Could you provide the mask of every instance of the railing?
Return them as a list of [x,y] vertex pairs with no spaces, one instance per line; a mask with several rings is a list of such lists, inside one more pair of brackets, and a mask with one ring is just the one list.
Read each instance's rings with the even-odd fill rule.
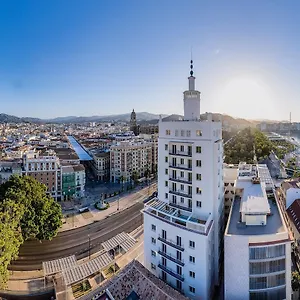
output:
[[175,164],[169,164],[169,167],[172,168],[179,169],[188,170],[192,170],[192,166],[191,165]]
[[192,212],[192,208],[183,206],[173,203],[169,203],[170,206],[173,207],[180,209],[185,210],[189,212]]
[[172,194],[184,197],[192,198],[192,194],[190,194],[187,192],[180,190],[175,191],[177,190],[169,190],[169,193]]
[[192,157],[192,152],[179,151],[173,152],[175,151],[170,151],[169,154],[170,155],[183,156]]
[[184,279],[183,275],[181,275],[177,273],[171,269],[159,263],[158,266],[159,268],[172,276],[181,281],[184,281]]
[[172,261],[173,262],[182,266],[184,266],[184,264],[183,260],[181,260],[177,258],[172,255],[165,252],[160,249],[159,249],[158,253],[162,256]]
[[170,177],[169,180],[172,181],[181,183],[192,184],[192,180],[190,180],[188,179],[183,177],[175,178]]
[[163,237],[160,235],[159,234],[158,240],[178,250],[183,251],[184,251],[184,247],[181,245],[179,245],[173,241]]

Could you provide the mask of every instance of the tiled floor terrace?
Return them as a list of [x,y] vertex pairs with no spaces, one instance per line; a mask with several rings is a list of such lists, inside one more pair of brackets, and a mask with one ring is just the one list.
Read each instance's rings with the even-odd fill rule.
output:
[[203,234],[207,234],[209,230],[212,223],[212,219],[210,215],[208,218],[202,218],[190,212],[181,209],[175,208],[171,206],[167,203],[160,201],[156,198],[145,204],[144,213],[151,214],[167,222],[172,223],[181,228],[182,228]]

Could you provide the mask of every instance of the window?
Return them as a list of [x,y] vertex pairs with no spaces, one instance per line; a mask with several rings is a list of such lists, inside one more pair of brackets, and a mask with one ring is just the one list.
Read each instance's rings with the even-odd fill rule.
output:
[[176,288],[179,290],[183,289],[182,288],[182,282],[180,280],[176,280]]
[[189,172],[188,175],[188,181],[190,181],[191,183],[192,179],[192,173]]
[[201,167],[201,160],[196,160],[196,165],[197,167]]
[[195,278],[195,272],[191,271],[189,271],[189,275],[190,277]]
[[156,252],[152,250],[151,251],[151,255],[154,257],[156,257]]
[[181,136],[184,137],[185,133],[185,131],[183,130],[181,130]]
[[179,236],[177,236],[177,245],[180,246],[181,246],[181,237]]
[[168,199],[168,193],[165,193],[165,198]]
[[191,256],[189,256],[189,260],[191,263],[195,263],[195,257]]
[[168,144],[165,144],[165,149],[167,152],[168,148]]
[[201,146],[196,146],[196,153],[201,153],[202,149]]
[[196,201],[196,206],[200,208],[201,208],[201,201]]
[[200,130],[196,130],[196,136],[202,136],[202,131]]
[[189,247],[191,248],[195,248],[195,242],[190,240],[189,243]]
[[192,136],[191,135],[191,131],[189,130],[187,130],[186,135],[188,137]]
[[184,172],[182,170],[180,173],[180,177],[183,178],[184,176]]
[[184,163],[184,159],[182,157],[180,160],[180,164],[183,165]]
[[189,291],[194,294],[195,294],[195,288],[191,286],[189,286]]
[[196,174],[196,178],[197,180],[201,180],[201,174]]
[[156,227],[153,223],[151,226],[152,231],[156,231]]
[[168,175],[168,169],[165,169],[165,174]]
[[156,239],[152,237],[151,240],[152,244],[156,244]]
[[168,181],[165,181],[165,186],[168,187]]
[[202,190],[198,187],[196,187],[196,193],[198,194],[202,194]]
[[180,151],[183,152],[184,152],[184,146],[182,144],[180,147]]
[[166,135],[170,135],[171,133],[171,131],[167,129],[166,131]]
[[178,136],[178,130],[175,130],[175,136]]
[[162,230],[162,238],[165,239],[167,238],[167,232],[164,230]]
[[168,161],[168,157],[166,155],[165,160],[166,164]]
[[181,261],[182,259],[182,252],[181,252],[177,250],[176,256],[177,260]]
[[182,197],[180,197],[180,202],[183,203],[184,203],[184,198]]
[[152,263],[151,264],[151,269],[156,270],[156,265]]
[[182,267],[177,265],[177,274],[182,275]]
[[181,183],[180,188],[183,192],[184,190],[184,185],[182,184]]
[[167,251],[167,246],[164,244],[162,244],[162,252],[166,253]]

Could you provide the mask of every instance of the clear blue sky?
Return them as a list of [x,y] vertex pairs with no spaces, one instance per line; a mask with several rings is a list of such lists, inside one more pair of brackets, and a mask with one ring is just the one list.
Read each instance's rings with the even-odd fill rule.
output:
[[30,116],[42,118],[71,115],[102,115],[128,112],[132,110],[156,113],[183,113],[182,93],[187,87],[187,79],[189,72],[190,48],[193,47],[194,68],[198,88],[202,95],[201,110],[226,113],[235,116],[251,118],[287,119],[290,111],[294,120],[300,121],[299,109],[300,15],[300,1],[230,1],[130,0],[123,1],[105,0],[45,0],[25,1],[2,0],[0,4],[0,112],[21,116]]

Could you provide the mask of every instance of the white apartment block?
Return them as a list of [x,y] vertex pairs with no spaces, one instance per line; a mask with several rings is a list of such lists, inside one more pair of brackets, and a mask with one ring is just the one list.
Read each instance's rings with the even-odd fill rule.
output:
[[75,174],[76,191],[75,196],[76,198],[80,198],[84,197],[85,191],[86,178],[85,167],[81,164],[73,166],[73,167]]
[[54,151],[49,150],[42,153],[33,151],[29,151],[24,154],[23,159],[23,174],[26,175],[31,176],[40,182],[46,185],[47,191],[52,197],[56,199],[61,197],[61,171],[60,162]]
[[235,196],[230,213],[225,233],[224,240],[225,273],[224,277],[225,293],[225,299],[231,300],[250,299],[276,300],[291,299],[291,243],[286,225],[278,205],[271,176],[266,165],[255,165],[239,164],[238,175],[235,190]]
[[158,160],[158,197],[148,202],[144,208],[144,265],[154,274],[192,299],[212,299],[215,285],[219,284],[219,268],[221,248],[220,240],[223,235],[223,150],[221,123],[212,121],[210,113],[207,121],[200,121],[200,92],[195,89],[195,78],[192,71],[189,80],[189,90],[184,92],[184,119],[179,121],[159,121]]
[[111,166],[110,181],[113,182],[119,182],[122,177],[124,182],[128,182],[132,180],[133,173],[139,178],[144,176],[146,170],[151,171],[152,165],[152,147],[151,143],[143,142],[126,141],[122,141],[111,147],[110,152],[110,168]]

